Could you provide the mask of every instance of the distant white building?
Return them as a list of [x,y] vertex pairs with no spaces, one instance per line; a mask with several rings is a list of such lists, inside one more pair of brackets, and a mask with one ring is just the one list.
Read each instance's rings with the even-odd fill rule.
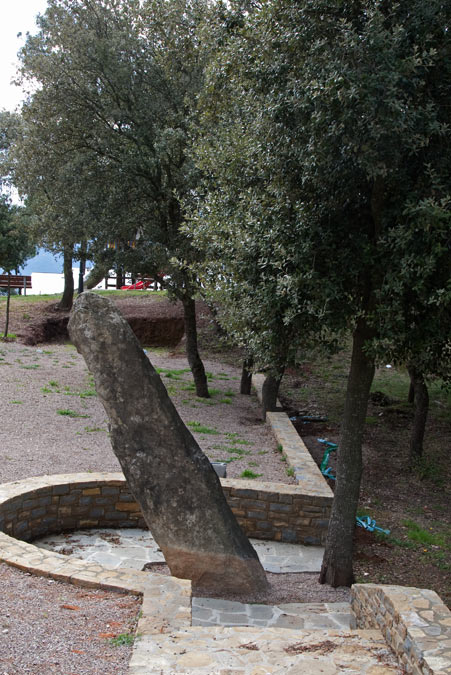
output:
[[[63,292],[64,288],[64,275],[55,273],[35,273],[31,273],[32,281],[32,288],[27,290],[27,294],[32,295],[36,295],[59,294]],[[74,287],[76,290],[78,287],[79,267],[73,267]],[[103,281],[96,288],[103,289]],[[86,279],[88,271],[85,276]]]

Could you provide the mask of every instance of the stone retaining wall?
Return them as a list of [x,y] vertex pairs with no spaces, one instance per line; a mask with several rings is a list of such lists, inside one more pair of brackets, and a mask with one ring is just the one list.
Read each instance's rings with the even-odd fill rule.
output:
[[357,584],[352,587],[352,598],[351,605],[357,628],[380,630],[406,672],[415,675],[449,675],[451,671],[451,613],[436,593],[430,590],[396,586],[369,584]]
[[[130,493],[122,474],[86,473],[33,478],[0,486],[0,531],[23,541],[29,541],[44,535],[82,528],[105,527],[146,527],[140,508]],[[322,497],[305,494],[300,486],[284,485],[275,486],[271,483],[225,479],[221,480],[226,498],[247,536],[271,540],[318,545],[324,542],[327,531],[330,506]]]
[[130,493],[122,473],[109,474],[74,474],[33,478],[0,486],[0,531],[27,542],[44,535],[82,528],[103,527],[146,527],[139,507]]
[[326,539],[332,499],[319,495],[306,493],[303,487],[296,485],[288,485],[263,482],[226,479],[220,479],[227,500],[241,527],[249,537],[309,545],[324,545]]
[[[297,485],[245,480],[221,479],[224,494],[242,529],[249,537],[310,545],[325,545],[333,494],[310,454],[285,413],[268,413],[267,419],[287,461],[287,465],[293,469]],[[43,535],[79,528],[102,527],[145,527],[140,508],[130,494],[122,474],[93,473],[35,478],[0,486],[0,530],[26,542]],[[262,377],[257,375],[253,378],[257,393],[261,395]]]

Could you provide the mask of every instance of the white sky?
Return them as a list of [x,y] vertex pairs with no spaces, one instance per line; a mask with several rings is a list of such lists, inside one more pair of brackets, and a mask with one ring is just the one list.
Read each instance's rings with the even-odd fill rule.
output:
[[[37,28],[35,22],[36,15],[44,12],[47,5],[47,0],[0,0],[0,109],[14,110],[21,101],[23,97],[21,90],[17,87],[11,84],[11,79],[15,76],[17,64],[17,53],[24,43],[26,32],[37,33]],[[21,37],[16,37],[19,32],[23,33]]]

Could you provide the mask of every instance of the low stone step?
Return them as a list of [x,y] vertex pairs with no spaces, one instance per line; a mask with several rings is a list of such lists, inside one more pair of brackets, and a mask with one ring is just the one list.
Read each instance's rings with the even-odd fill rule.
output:
[[352,625],[350,603],[287,603],[276,605],[249,604],[212,598],[192,597],[192,626],[229,626],[274,627],[306,630],[319,629],[328,629],[349,630]]

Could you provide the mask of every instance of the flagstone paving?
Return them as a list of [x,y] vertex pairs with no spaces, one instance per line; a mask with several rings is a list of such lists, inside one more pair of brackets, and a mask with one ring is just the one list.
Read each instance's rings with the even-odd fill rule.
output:
[[245,604],[237,602],[211,598],[200,598],[192,597],[192,626],[246,626],[312,629],[337,629],[350,630],[351,624],[350,603],[288,603],[275,606],[256,604]]
[[[350,603],[289,603],[273,606],[243,603],[211,598],[192,598],[192,626],[246,626],[265,627],[269,626],[306,629],[321,628],[350,629]],[[46,536],[34,542],[38,547],[83,559],[110,569],[130,569],[141,570],[146,562],[164,562],[164,557],[149,531],[136,528],[122,529],[103,529],[81,530],[63,534]],[[314,572],[320,569],[323,552],[322,547],[312,547],[267,541],[251,540],[265,569],[273,573]]]
[[[141,570],[146,562],[164,562],[164,557],[149,531],[137,528],[107,529],[96,529],[82,530],[56,535],[51,535],[38,539],[33,542],[38,547],[66,554],[100,564],[111,569],[125,568]],[[324,549],[319,547],[250,539],[265,570],[274,573],[315,572],[320,571]]]

